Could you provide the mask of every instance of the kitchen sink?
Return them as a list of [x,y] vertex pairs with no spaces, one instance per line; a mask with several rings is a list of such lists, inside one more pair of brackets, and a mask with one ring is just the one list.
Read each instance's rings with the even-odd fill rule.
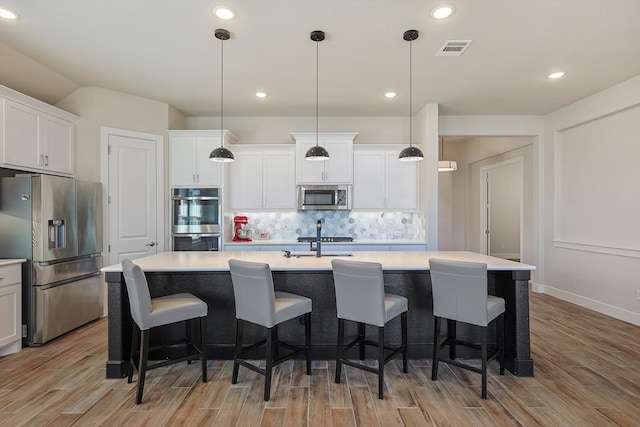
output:
[[[316,252],[314,251],[283,251],[285,257],[316,257]],[[335,257],[348,256],[352,256],[352,252],[344,251],[322,251],[321,254],[322,257]]]

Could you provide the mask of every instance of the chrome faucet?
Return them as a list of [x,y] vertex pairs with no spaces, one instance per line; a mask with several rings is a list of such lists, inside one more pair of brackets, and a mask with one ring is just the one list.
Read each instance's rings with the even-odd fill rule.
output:
[[316,228],[317,226],[316,246],[316,257],[321,257],[321,244],[322,224],[322,220],[318,218]]

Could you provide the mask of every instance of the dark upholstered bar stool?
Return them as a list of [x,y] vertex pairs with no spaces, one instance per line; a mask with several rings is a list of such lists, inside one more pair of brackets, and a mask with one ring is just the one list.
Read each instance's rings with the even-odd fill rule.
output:
[[[202,381],[207,383],[206,331],[205,326],[208,308],[206,303],[188,292],[155,298],[150,297],[147,281],[144,273],[138,265],[134,264],[131,260],[125,259],[122,263],[122,267],[130,303],[130,309],[133,322],[131,353],[128,376],[128,383],[132,382],[133,371],[136,367],[134,359],[136,346],[140,343],[138,369],[138,383],[136,399],[136,404],[141,404],[146,371],[152,369],[176,363],[197,359],[201,359]],[[152,328],[175,323],[186,321],[187,327],[187,335],[186,339],[187,355],[181,358],[168,360],[148,365],[148,352],[155,349],[149,349],[149,336]],[[196,319],[200,320],[201,343],[199,349],[192,343],[189,322]]]
[[[430,259],[429,263],[433,293],[433,309],[435,318],[432,375],[432,380],[437,380],[438,366],[440,361],[482,374],[482,398],[486,400],[487,388],[487,362],[495,358],[499,357],[500,375],[504,375],[504,321],[505,301],[501,298],[488,295],[487,284],[487,264]],[[455,347],[458,344],[481,350],[481,369],[455,360]],[[481,327],[481,341],[480,345],[457,340],[456,335],[456,322],[461,322]],[[488,327],[495,319],[497,326],[497,346],[488,357]],[[440,344],[440,337],[441,319],[448,319],[449,326],[448,337]],[[440,357],[440,350],[449,344],[450,355],[448,359]]]
[[[311,342],[310,322],[312,307],[312,299],[290,293],[274,291],[272,274],[268,264],[235,260],[229,260],[229,264],[233,286],[237,321],[236,338],[236,346],[232,379],[232,383],[236,384],[240,365],[265,376],[264,400],[268,401],[270,397],[270,390],[273,366],[281,363],[301,353],[306,353],[306,374],[311,376],[310,340]],[[284,322],[304,315],[305,331],[305,345],[301,347],[285,343],[278,340],[278,325]],[[243,348],[243,332],[244,322],[249,322],[267,328],[267,338]],[[240,358],[243,354],[266,343],[266,369],[262,369]],[[274,360],[280,346],[288,348],[292,352]]]
[[[396,354],[401,351],[403,355],[403,372],[407,373],[407,318],[408,302],[405,297],[384,293],[383,271],[380,263],[333,260],[332,263],[335,289],[338,324],[338,342],[335,383],[340,383],[342,363],[378,374],[378,385],[379,399],[383,399],[384,371],[384,365]],[[378,347],[378,369],[346,359],[343,353],[359,343],[360,360],[364,360],[365,354],[365,344]],[[400,347],[394,349],[384,345],[384,332],[385,324],[399,315],[401,316],[402,343]],[[358,336],[345,347],[344,342],[344,323],[346,319],[358,323]],[[365,324],[373,325],[378,327],[378,342],[370,341],[365,339]],[[392,351],[385,358],[385,349]]]

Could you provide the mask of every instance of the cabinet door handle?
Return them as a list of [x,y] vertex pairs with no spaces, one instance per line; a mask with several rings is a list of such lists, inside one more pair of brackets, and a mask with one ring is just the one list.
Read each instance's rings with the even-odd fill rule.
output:
[[192,180],[195,184],[197,182],[196,180],[196,176],[194,173],[192,176]]
[[48,159],[48,155],[46,155],[45,158],[45,166],[48,166],[49,164]]
[[39,156],[40,158],[39,164],[45,165],[44,160],[44,155],[41,155]]

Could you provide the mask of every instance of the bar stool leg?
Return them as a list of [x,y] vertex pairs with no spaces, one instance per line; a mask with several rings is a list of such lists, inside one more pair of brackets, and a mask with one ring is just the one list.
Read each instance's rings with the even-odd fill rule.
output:
[[206,347],[207,349],[206,340],[206,317],[201,317],[200,320],[201,344],[201,355],[202,375],[202,379],[203,383],[207,383],[207,354]]
[[306,358],[306,365],[307,375],[311,375],[311,313],[305,313],[305,336]]
[[436,380],[438,373],[438,369],[440,345],[440,341],[441,317],[434,317],[434,338],[433,345],[432,368],[432,380]]
[[504,346],[504,313],[497,317],[497,343],[499,347],[499,359],[500,375],[504,375],[504,369],[505,371],[504,364],[505,357]]
[[243,332],[243,327],[244,325],[242,320],[236,318],[236,346],[235,351],[233,371],[232,380],[232,384],[236,384],[237,382],[239,367],[239,361],[241,353],[242,346]]
[[148,354],[149,348],[149,340],[150,330],[141,330],[141,340],[140,355],[139,366],[138,383],[136,399],[136,404],[140,404],[142,399],[144,384],[146,375]]
[[364,360],[365,358],[365,324],[363,323],[358,323],[358,328],[359,350],[359,356],[360,360]]
[[383,401],[384,374],[384,358],[384,327],[378,327],[378,385],[379,399]]
[[272,328],[267,328],[266,351],[266,359],[265,378],[264,401],[269,401],[270,395],[270,389],[272,376],[273,358],[273,342],[274,344],[273,336],[273,332]]
[[132,383],[133,372],[135,369],[135,364],[134,360],[136,353],[136,349],[139,348],[140,331],[137,325],[132,321],[132,337],[131,342],[129,362],[128,377],[128,383]]
[[344,319],[338,318],[338,338],[337,349],[336,366],[335,383],[340,383],[341,375],[342,362],[341,361],[343,357],[344,333]]
[[455,320],[447,319],[447,327],[449,343],[449,349],[450,357],[451,361],[456,359],[456,354],[457,324]]
[[407,335],[407,313],[406,311],[401,314],[401,328],[402,332],[403,360],[403,374],[408,372],[407,368],[408,362],[407,353],[407,349],[408,345],[407,344],[408,340]]
[[481,327],[481,354],[482,386],[482,398],[486,400],[487,390],[487,333],[488,327]]
[[[186,322],[185,320],[186,338],[186,352],[185,356],[189,356],[191,354],[192,350],[192,335],[191,320],[187,320]],[[187,364],[189,365],[193,362],[190,358],[188,361],[187,359]]]

